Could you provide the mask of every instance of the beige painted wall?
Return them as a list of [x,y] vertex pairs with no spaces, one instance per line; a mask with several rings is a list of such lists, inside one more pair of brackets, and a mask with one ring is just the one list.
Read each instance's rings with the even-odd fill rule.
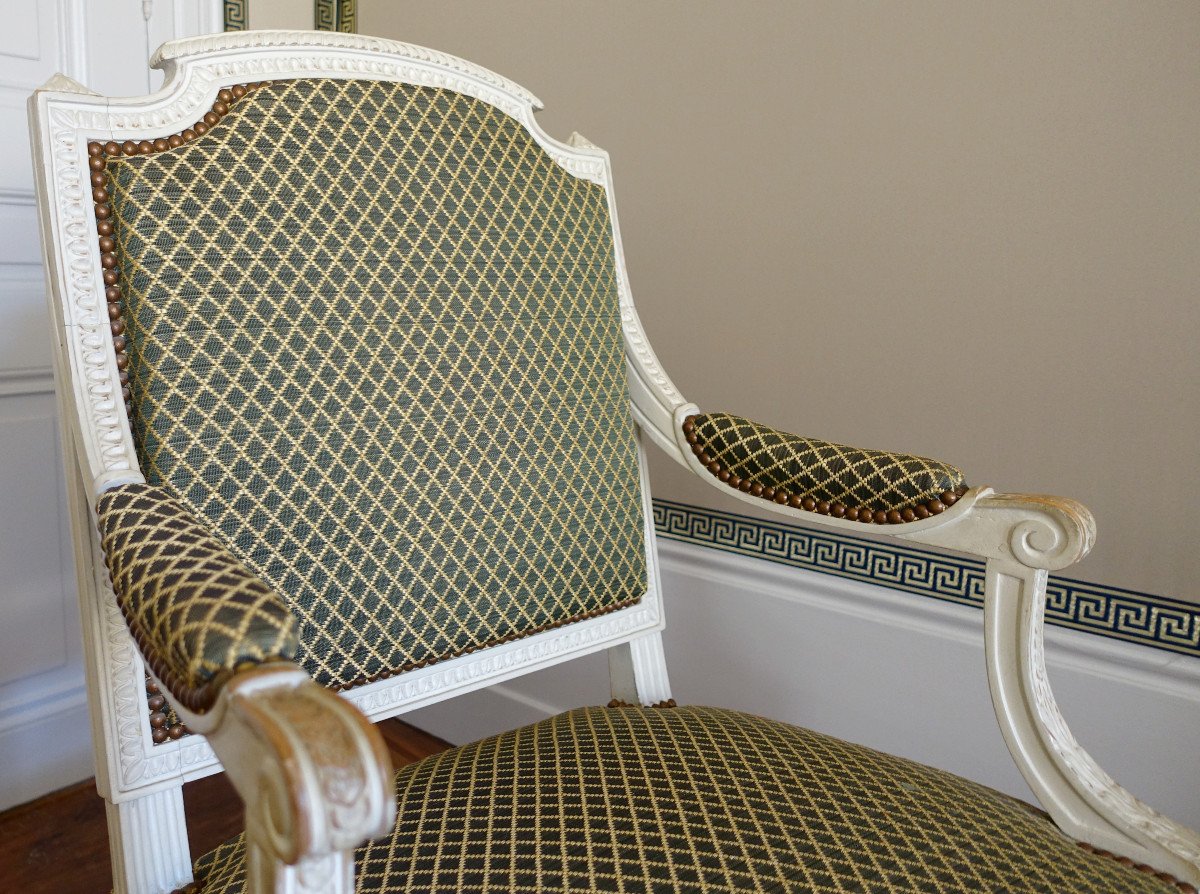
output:
[[314,28],[315,6],[314,0],[248,0],[249,27],[256,29],[310,29]]
[[[452,51],[515,78],[547,102],[541,123],[560,139],[576,128],[612,152],[627,258],[640,312],[661,359],[683,392],[705,408],[734,411],[800,433],[856,444],[922,453],[958,463],[975,483],[1071,495],[1091,505],[1099,520],[1100,543],[1076,574],[1093,580],[1200,601],[1191,529],[1200,494],[1195,460],[1200,436],[1200,303],[1200,6],[1193,2],[955,3],[886,4],[675,2],[512,0],[502,3],[359,0],[359,30]],[[654,474],[657,495],[739,511],[745,508],[656,456]]]

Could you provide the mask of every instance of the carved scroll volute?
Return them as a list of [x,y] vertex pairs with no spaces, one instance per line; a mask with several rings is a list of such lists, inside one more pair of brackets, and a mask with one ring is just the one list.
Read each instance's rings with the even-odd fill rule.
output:
[[303,672],[291,665],[268,666],[238,674],[226,685],[212,713],[185,718],[191,727],[205,733],[246,805],[247,836],[265,855],[292,866],[308,858],[351,850],[368,839],[389,831],[396,815],[390,756],[380,734],[360,712],[346,700],[312,682]]
[[1056,571],[1077,562],[1087,554],[1094,544],[1096,533],[1094,518],[1085,506],[1071,499],[1041,495],[994,493],[984,488],[970,510],[941,525],[910,533],[902,532],[897,535],[918,542],[945,547],[1012,564],[1016,568]]
[[1032,791],[1063,832],[1080,841],[1195,884],[1200,880],[1200,836],[1157,813],[1111,779],[1073,737],[1053,696],[1047,672],[1043,631],[1048,572],[1061,569],[1084,557],[1096,541],[1094,519],[1085,506],[1068,499],[1046,496],[989,493],[978,500],[970,513],[950,524],[909,538],[974,553],[987,558],[985,579],[985,647],[989,685],[997,719],[1010,753]]

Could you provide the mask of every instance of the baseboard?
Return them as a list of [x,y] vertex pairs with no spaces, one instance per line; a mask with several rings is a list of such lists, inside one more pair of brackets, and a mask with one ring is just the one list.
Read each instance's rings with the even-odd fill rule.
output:
[[[665,641],[675,694],[681,701],[728,706],[782,719],[941,767],[1023,798],[1032,798],[1006,752],[992,713],[983,666],[982,613],[974,608],[833,575],[761,561],[689,543],[659,541],[667,620]],[[1046,636],[1051,683],[1076,736],[1114,777],[1157,808],[1190,825],[1200,827],[1200,806],[1194,796],[1194,743],[1200,736],[1200,659],[1067,629],[1049,628]],[[607,683],[603,659],[595,657],[542,674],[536,674],[419,712],[405,719],[452,742],[465,742],[585,704],[603,702]]]
[[17,706],[9,706],[0,716],[0,810],[31,800],[46,793],[95,775],[85,690],[81,684]]

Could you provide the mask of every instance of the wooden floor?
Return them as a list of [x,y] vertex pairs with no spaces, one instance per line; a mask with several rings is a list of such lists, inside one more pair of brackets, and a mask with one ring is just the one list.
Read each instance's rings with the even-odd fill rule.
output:
[[[111,867],[109,858],[104,805],[91,779],[0,814],[0,892],[26,894],[105,894],[111,890]],[[241,803],[222,773],[184,785],[184,797],[193,859],[243,830]],[[395,719],[378,724],[397,768],[448,748],[449,744]]]

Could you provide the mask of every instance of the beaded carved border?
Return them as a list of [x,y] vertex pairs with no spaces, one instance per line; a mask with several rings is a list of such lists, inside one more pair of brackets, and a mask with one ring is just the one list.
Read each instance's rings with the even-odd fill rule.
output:
[[[982,608],[984,595],[984,562],[907,546],[892,545],[837,531],[821,531],[655,498],[652,506],[657,536],[883,586],[923,596]],[[1051,624],[1200,658],[1200,606],[1175,599],[1050,575],[1047,591],[1046,621]]]

